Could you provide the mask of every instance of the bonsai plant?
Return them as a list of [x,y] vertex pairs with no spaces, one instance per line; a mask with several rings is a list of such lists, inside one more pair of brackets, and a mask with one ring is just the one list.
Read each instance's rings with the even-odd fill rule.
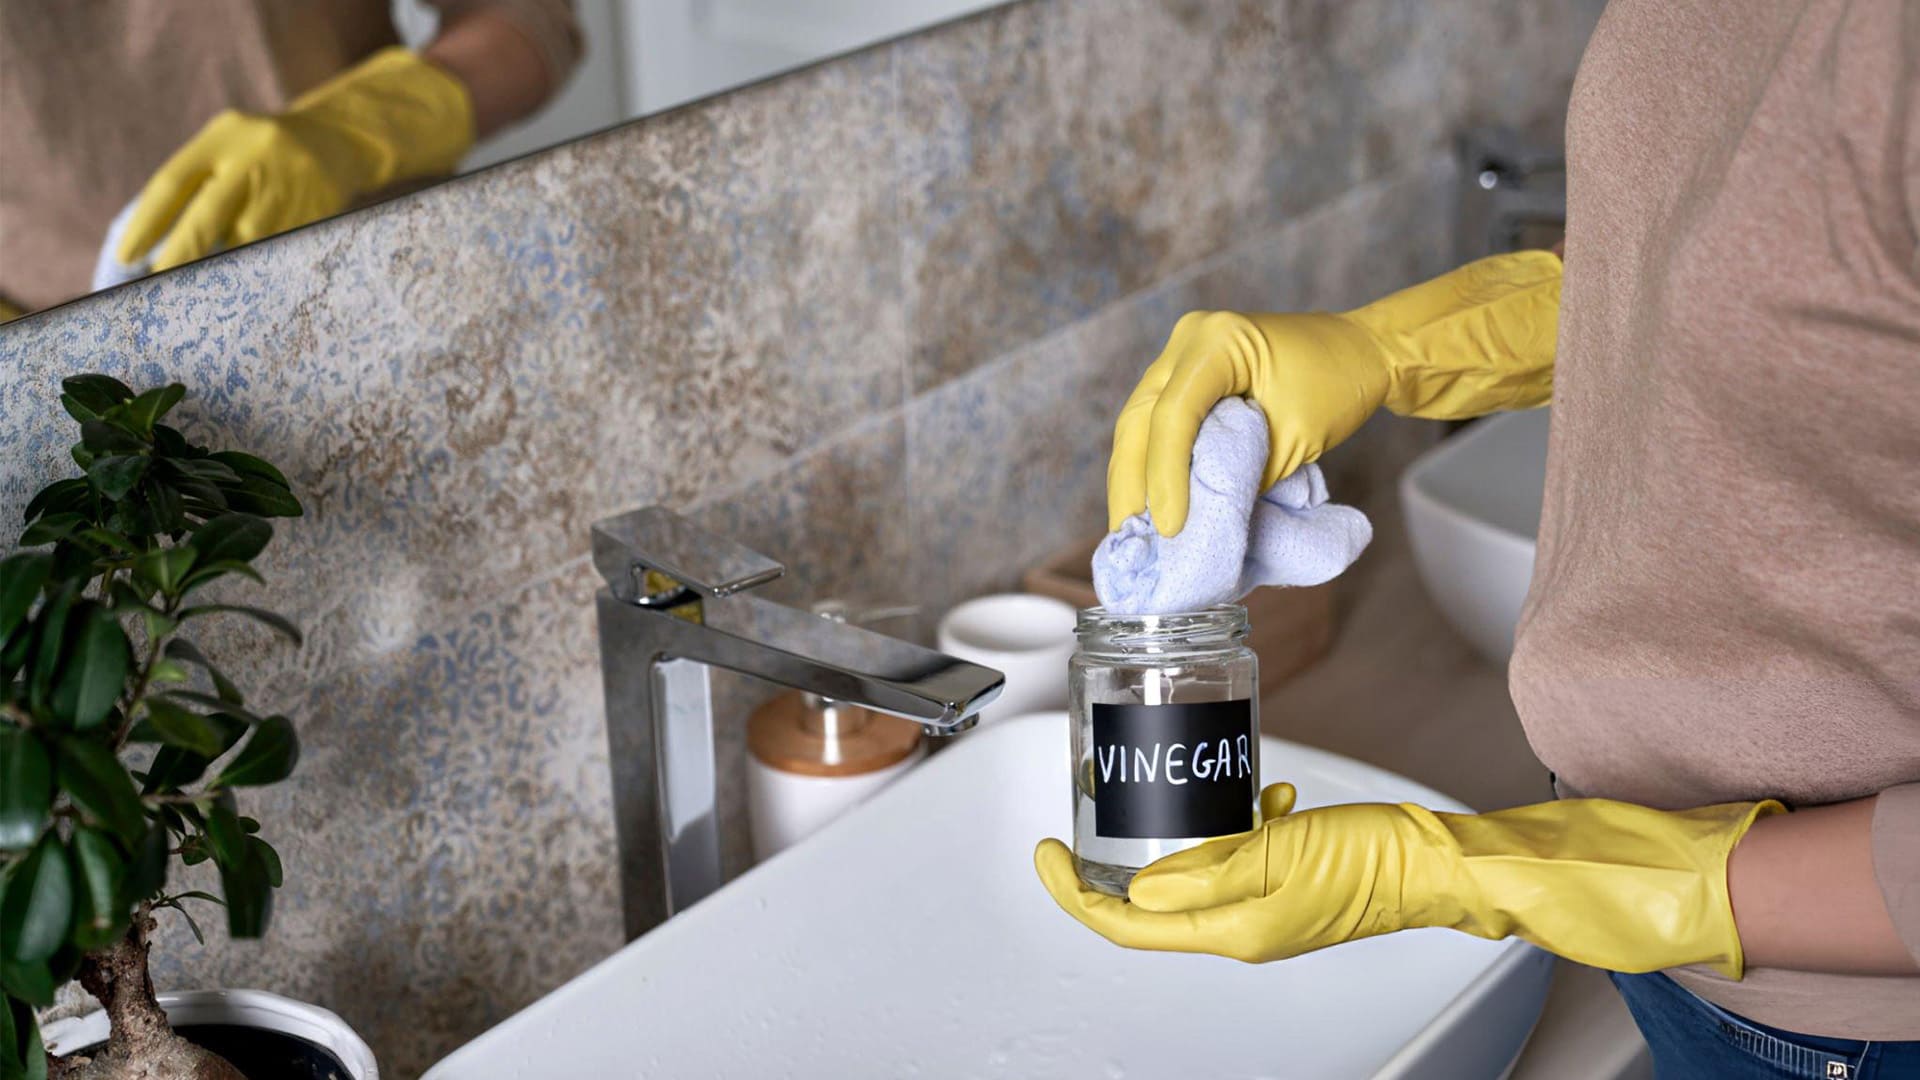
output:
[[[162,420],[186,393],[178,383],[140,392],[97,373],[66,379],[60,401],[81,429],[71,455],[85,475],[53,482],[30,501],[16,551],[0,561],[0,989],[0,1077],[221,1078],[242,1076],[232,1064],[173,1033],[148,976],[148,945],[159,913],[181,918],[201,938],[193,911],[222,905],[233,937],[258,937],[266,926],[283,867],[255,820],[240,813],[238,792],[286,779],[299,756],[296,735],[287,717],[250,713],[239,688],[192,643],[192,631],[214,617],[248,617],[298,643],[297,629],[271,611],[208,599],[208,585],[260,578],[250,565],[273,537],[268,519],[302,512],[282,473],[258,457],[196,446]],[[53,1003],[57,988],[74,978],[101,1003],[111,1023],[110,1041],[90,1059],[49,1057],[33,1009]],[[216,867],[222,895],[169,887],[169,867],[175,861]]]

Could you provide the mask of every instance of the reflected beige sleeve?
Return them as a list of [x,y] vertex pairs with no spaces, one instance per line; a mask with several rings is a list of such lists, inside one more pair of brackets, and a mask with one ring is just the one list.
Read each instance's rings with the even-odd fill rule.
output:
[[479,10],[490,10],[504,17],[525,35],[545,63],[552,87],[556,89],[565,81],[583,55],[584,43],[571,0],[427,0],[431,5],[440,11],[444,20]]

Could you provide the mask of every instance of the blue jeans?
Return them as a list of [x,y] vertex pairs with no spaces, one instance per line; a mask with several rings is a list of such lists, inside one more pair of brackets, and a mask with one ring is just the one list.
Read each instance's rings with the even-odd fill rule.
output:
[[1662,973],[1627,975],[1612,973],[1613,980],[1650,1047],[1657,1080],[1701,1077],[1782,1080],[1890,1080],[1920,1076],[1920,1041],[1878,1042],[1821,1037],[1785,1031],[1745,1019],[1699,998]]

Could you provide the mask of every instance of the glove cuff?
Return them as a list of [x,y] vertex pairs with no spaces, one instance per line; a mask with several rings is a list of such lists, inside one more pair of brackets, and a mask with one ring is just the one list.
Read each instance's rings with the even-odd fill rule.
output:
[[382,49],[358,65],[296,99],[284,115],[287,122],[304,128],[307,137],[331,142],[337,152],[322,157],[343,175],[333,177],[342,189],[354,195],[368,194],[404,180],[451,173],[476,139],[470,92],[456,76],[402,46]]
[[1367,329],[1378,342],[1390,374],[1385,406],[1397,414],[1434,419],[1468,419],[1499,410],[1533,408],[1550,399],[1563,265],[1559,257],[1548,251],[1521,251],[1482,259],[1344,314],[1347,319]]
[[1563,957],[1611,971],[1642,972],[1703,963],[1733,979],[1742,976],[1744,960],[1727,885],[1727,857],[1758,818],[1785,810],[1773,800],[1667,811],[1602,799],[1578,799],[1476,815],[1431,815],[1450,843],[1445,850],[1451,873],[1436,873],[1445,903],[1429,904],[1430,925],[1444,925],[1492,939],[1514,934]]

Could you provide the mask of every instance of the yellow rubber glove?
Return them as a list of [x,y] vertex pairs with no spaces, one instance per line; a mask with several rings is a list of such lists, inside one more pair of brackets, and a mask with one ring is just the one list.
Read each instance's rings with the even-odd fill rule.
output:
[[1038,873],[1055,900],[1075,918],[1117,944],[1140,949],[1211,953],[1256,963],[1285,958],[1347,941],[1417,927],[1447,927],[1491,940],[1515,935],[1562,957],[1609,970],[1637,973],[1702,962],[1735,979],[1742,974],[1743,956],[1725,880],[1728,855],[1756,818],[1784,810],[1772,800],[1667,812],[1609,800],[1567,800],[1478,815],[1436,813],[1413,805],[1351,804],[1291,813],[1293,786],[1280,783],[1262,794],[1265,824],[1251,832],[1217,840],[1161,859],[1136,875],[1127,901],[1087,888],[1078,880],[1070,851],[1057,840],[1042,841],[1034,856]]
[[3,298],[0,298],[0,323],[5,323],[21,317],[26,314],[25,310],[16,306]]
[[341,212],[356,198],[402,180],[449,173],[474,142],[474,120],[469,92],[456,76],[400,47],[390,47],[296,99],[285,112],[271,116],[224,110],[167,161],[145,186],[115,254],[123,264],[134,265],[159,243],[151,264],[162,271],[224,247],[251,242]]
[[1561,280],[1561,259],[1547,251],[1528,251],[1489,257],[1347,313],[1247,314],[1220,311],[1188,313],[1178,321],[1166,346],[1137,385],[1117,420],[1108,476],[1109,529],[1151,506],[1156,527],[1165,537],[1179,533],[1187,517],[1191,452],[1200,424],[1217,400],[1244,395],[1266,414],[1271,443],[1261,491],[1351,436],[1382,404],[1401,415],[1450,420],[1542,405],[1550,398]]

